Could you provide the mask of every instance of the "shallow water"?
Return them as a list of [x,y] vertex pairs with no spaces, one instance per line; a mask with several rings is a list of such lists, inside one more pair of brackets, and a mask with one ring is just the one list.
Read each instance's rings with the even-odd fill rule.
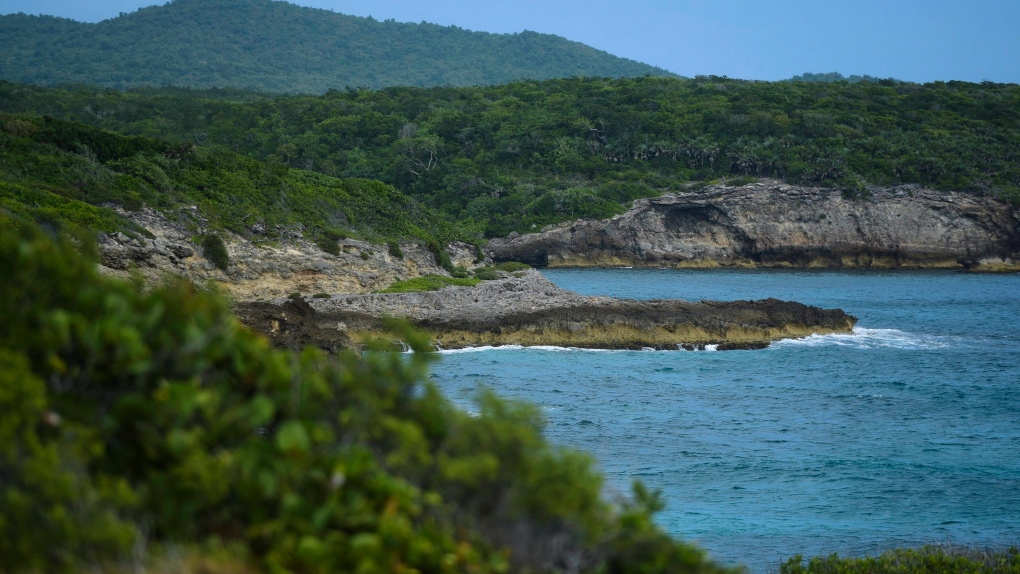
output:
[[554,441],[594,453],[614,492],[627,492],[634,477],[664,491],[668,505],[657,519],[671,534],[695,540],[723,562],[748,564],[752,571],[770,571],[792,554],[872,554],[889,547],[945,542],[997,545],[1020,540],[1020,275],[989,276],[942,272],[728,271],[620,270],[547,270],[544,275],[562,287],[582,293],[635,298],[734,299],[777,298],[842,309],[860,318],[854,333],[780,342],[760,351],[605,351],[508,347],[445,352],[432,377],[447,394],[468,408],[479,386],[541,405],[548,417],[547,435]]

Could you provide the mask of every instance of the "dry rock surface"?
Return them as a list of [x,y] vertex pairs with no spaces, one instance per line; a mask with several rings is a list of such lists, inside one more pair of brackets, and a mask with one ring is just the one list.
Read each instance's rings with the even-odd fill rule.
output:
[[[138,273],[149,281],[157,281],[168,275],[184,277],[198,284],[217,283],[237,301],[267,300],[297,292],[306,295],[321,293],[361,293],[385,288],[394,282],[429,274],[448,275],[446,271],[437,265],[434,256],[424,247],[409,243],[401,243],[404,258],[391,257],[386,246],[350,239],[339,242],[344,251],[335,256],[325,252],[314,243],[304,239],[297,233],[274,244],[259,244],[229,233],[222,234],[229,254],[229,267],[221,271],[202,255],[201,248],[194,240],[196,233],[183,224],[169,219],[156,211],[147,208],[138,212],[120,212],[150,232],[155,238],[132,238],[120,233],[100,237],[101,270],[105,273],[125,277]],[[470,265],[476,256],[472,245],[454,243],[448,250],[455,265]]]
[[558,288],[536,271],[522,271],[504,279],[483,282],[477,287],[451,287],[434,292],[340,295],[327,299],[282,299],[269,302],[242,303],[237,306],[238,316],[251,327],[266,334],[280,346],[295,347],[311,344],[330,350],[358,345],[367,338],[385,335],[380,317],[406,317],[417,327],[430,333],[439,347],[448,348],[506,344],[612,348],[703,349],[712,344],[721,349],[762,348],[777,339],[851,331],[856,319],[840,310],[825,310],[796,303],[773,300],[724,302],[665,300],[642,301],[584,296]]
[[823,268],[954,268],[987,271],[1020,271],[1020,210],[990,196],[929,190],[914,186],[869,189],[862,197],[847,198],[841,190],[788,185],[771,179],[740,187],[712,186],[696,191],[638,200],[627,213],[602,221],[583,220],[546,228],[542,232],[491,241],[485,251],[497,261],[524,261],[538,266],[775,267]]

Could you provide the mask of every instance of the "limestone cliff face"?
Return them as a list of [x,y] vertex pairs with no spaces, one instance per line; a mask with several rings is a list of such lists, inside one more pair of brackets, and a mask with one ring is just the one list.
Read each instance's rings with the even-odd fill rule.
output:
[[[281,297],[296,292],[306,295],[321,293],[361,293],[384,288],[397,281],[429,274],[447,275],[427,249],[411,243],[402,244],[403,258],[391,257],[386,246],[355,240],[344,240],[339,243],[345,250],[334,256],[323,251],[317,245],[297,235],[273,244],[260,245],[238,236],[223,233],[231,264],[223,272],[202,256],[201,249],[193,243],[194,232],[150,209],[135,212],[121,212],[130,219],[150,231],[156,239],[130,238],[122,234],[100,236],[101,272],[124,277],[137,273],[152,282],[169,275],[184,277],[198,284],[215,282],[237,302]],[[474,246],[453,243],[448,250],[455,265],[471,264],[475,256]]]
[[993,271],[1020,271],[1020,211],[996,199],[975,194],[935,191],[912,186],[871,190],[867,198],[846,198],[840,190],[792,186],[771,179],[740,187],[713,186],[697,191],[635,201],[633,208],[626,213],[604,221],[583,220],[548,228],[539,233],[492,240],[485,251],[497,261],[514,260],[541,266],[792,267],[845,268],[962,268]]

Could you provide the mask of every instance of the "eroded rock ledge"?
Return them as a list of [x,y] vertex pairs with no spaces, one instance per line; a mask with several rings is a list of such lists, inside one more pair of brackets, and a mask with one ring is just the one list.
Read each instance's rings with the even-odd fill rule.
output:
[[857,319],[839,310],[828,310],[774,299],[730,302],[665,300],[642,301],[584,296],[561,289],[533,270],[500,280],[485,282],[474,288],[454,287],[426,293],[339,295],[329,299],[279,299],[269,302],[238,303],[236,310],[240,319],[250,327],[265,334],[279,346],[295,348],[310,344],[332,351],[345,347],[356,347],[367,338],[384,335],[381,316],[407,317],[419,329],[427,331],[442,348],[516,344],[618,349],[658,348],[663,349],[695,348],[706,345],[719,345],[720,350],[761,348],[778,339],[851,331]]
[[[344,292],[361,293],[385,288],[394,282],[429,274],[447,274],[425,247],[409,242],[400,244],[404,255],[400,258],[389,255],[386,246],[353,239],[342,240],[343,251],[335,255],[329,254],[297,232],[274,243],[257,244],[245,238],[226,232],[220,232],[226,242],[230,264],[226,270],[220,270],[202,255],[194,239],[198,233],[152,209],[138,211],[120,213],[152,234],[151,238],[131,238],[119,233],[99,236],[100,270],[105,274],[123,277],[139,274],[151,284],[167,276],[183,277],[197,284],[216,283],[235,300],[247,301],[280,297],[296,292],[306,295]],[[462,243],[448,245],[448,251],[455,265],[471,265],[475,257],[475,247]]]
[[711,186],[699,191],[638,200],[627,213],[604,221],[583,220],[545,229],[540,233],[492,240],[485,251],[497,261],[523,261],[537,266],[770,267],[809,268],[943,268],[988,271],[1020,271],[1020,210],[994,198],[975,194],[927,190],[916,186],[869,189],[867,197],[847,198],[840,190],[794,186],[770,179],[739,187]]

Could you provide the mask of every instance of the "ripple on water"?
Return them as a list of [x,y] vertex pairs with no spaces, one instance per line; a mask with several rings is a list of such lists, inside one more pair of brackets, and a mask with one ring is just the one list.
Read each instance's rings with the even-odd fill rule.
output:
[[852,333],[782,341],[763,351],[701,353],[504,347],[445,351],[432,377],[455,401],[469,408],[480,381],[503,394],[541,404],[550,423],[545,432],[553,441],[592,452],[606,474],[609,493],[625,493],[634,477],[663,490],[669,506],[656,518],[670,533],[698,541],[720,560],[748,564],[754,572],[774,571],[780,561],[792,555],[876,553],[887,548],[943,541],[993,545],[1020,539],[1020,392],[1020,276],[974,276],[950,273],[880,273],[723,271],[555,270],[546,275],[561,286],[584,294],[724,300],[775,297],[846,310],[861,319]]

